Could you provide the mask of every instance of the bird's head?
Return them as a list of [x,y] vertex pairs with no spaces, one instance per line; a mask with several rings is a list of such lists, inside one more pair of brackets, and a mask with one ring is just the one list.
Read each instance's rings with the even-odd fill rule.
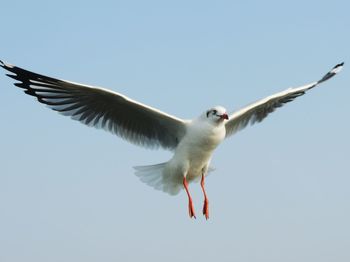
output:
[[224,121],[229,119],[227,112],[226,114],[226,109],[221,106],[216,106],[206,111],[204,116],[210,121],[216,123],[220,123],[224,122]]

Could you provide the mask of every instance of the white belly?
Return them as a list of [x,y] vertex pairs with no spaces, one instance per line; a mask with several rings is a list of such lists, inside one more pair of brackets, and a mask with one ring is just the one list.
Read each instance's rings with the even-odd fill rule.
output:
[[135,174],[140,177],[141,180],[154,188],[168,193],[172,195],[178,194],[182,188],[183,190],[183,182],[184,176],[190,182],[199,179],[202,174],[206,174],[208,169],[212,154],[215,149],[225,137],[225,131],[226,132],[224,124],[214,126],[214,125],[202,120],[200,121],[194,121],[189,123],[187,127],[186,134],[177,147],[172,158],[168,162],[150,166],[145,166],[135,167],[136,171]]
[[214,128],[211,126],[201,126],[189,131],[178,146],[173,157],[169,162],[169,171],[172,170],[172,175],[182,180],[183,177],[186,176],[187,180],[191,181],[201,176],[203,172],[206,173],[211,159],[212,154],[215,149],[224,138],[225,136],[225,127],[223,126],[220,128]]

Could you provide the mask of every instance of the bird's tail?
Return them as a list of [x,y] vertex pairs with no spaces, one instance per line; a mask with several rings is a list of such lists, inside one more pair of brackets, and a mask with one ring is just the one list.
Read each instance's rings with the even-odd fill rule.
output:
[[181,182],[177,181],[174,177],[164,172],[167,163],[160,163],[160,164],[144,166],[134,166],[135,171],[135,175],[139,177],[141,181],[154,188],[160,190],[169,194],[174,195],[178,194],[181,189]]

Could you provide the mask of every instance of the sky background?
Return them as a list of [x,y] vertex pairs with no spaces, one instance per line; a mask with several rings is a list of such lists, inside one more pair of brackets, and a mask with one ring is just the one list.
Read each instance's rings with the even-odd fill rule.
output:
[[[207,222],[200,214],[203,198],[199,184],[190,184],[197,213],[197,220],[188,219],[187,197],[184,191],[175,197],[156,191],[142,183],[133,174],[132,166],[154,164],[168,160],[172,153],[162,150],[150,151],[130,144],[104,131],[86,127],[46,108],[14,86],[1,69],[0,85],[0,262],[106,261],[210,261],[271,262],[350,261],[350,179],[349,64],[345,64],[343,72],[328,82],[273,113],[262,123],[245,129],[222,144],[215,152],[212,164],[217,170],[206,179],[211,216]],[[73,81],[106,87],[179,117],[189,119],[196,117],[208,108],[219,104],[232,111],[261,98],[293,86],[298,86],[317,80],[333,66],[341,61],[350,62],[350,6],[349,1],[182,1],[12,1],[1,2],[1,59],[36,72]]]

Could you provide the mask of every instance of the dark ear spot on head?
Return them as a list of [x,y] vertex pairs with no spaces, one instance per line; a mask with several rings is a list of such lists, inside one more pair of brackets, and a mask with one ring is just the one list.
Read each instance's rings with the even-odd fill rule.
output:
[[208,118],[210,111],[209,109],[206,113],[207,118]]

